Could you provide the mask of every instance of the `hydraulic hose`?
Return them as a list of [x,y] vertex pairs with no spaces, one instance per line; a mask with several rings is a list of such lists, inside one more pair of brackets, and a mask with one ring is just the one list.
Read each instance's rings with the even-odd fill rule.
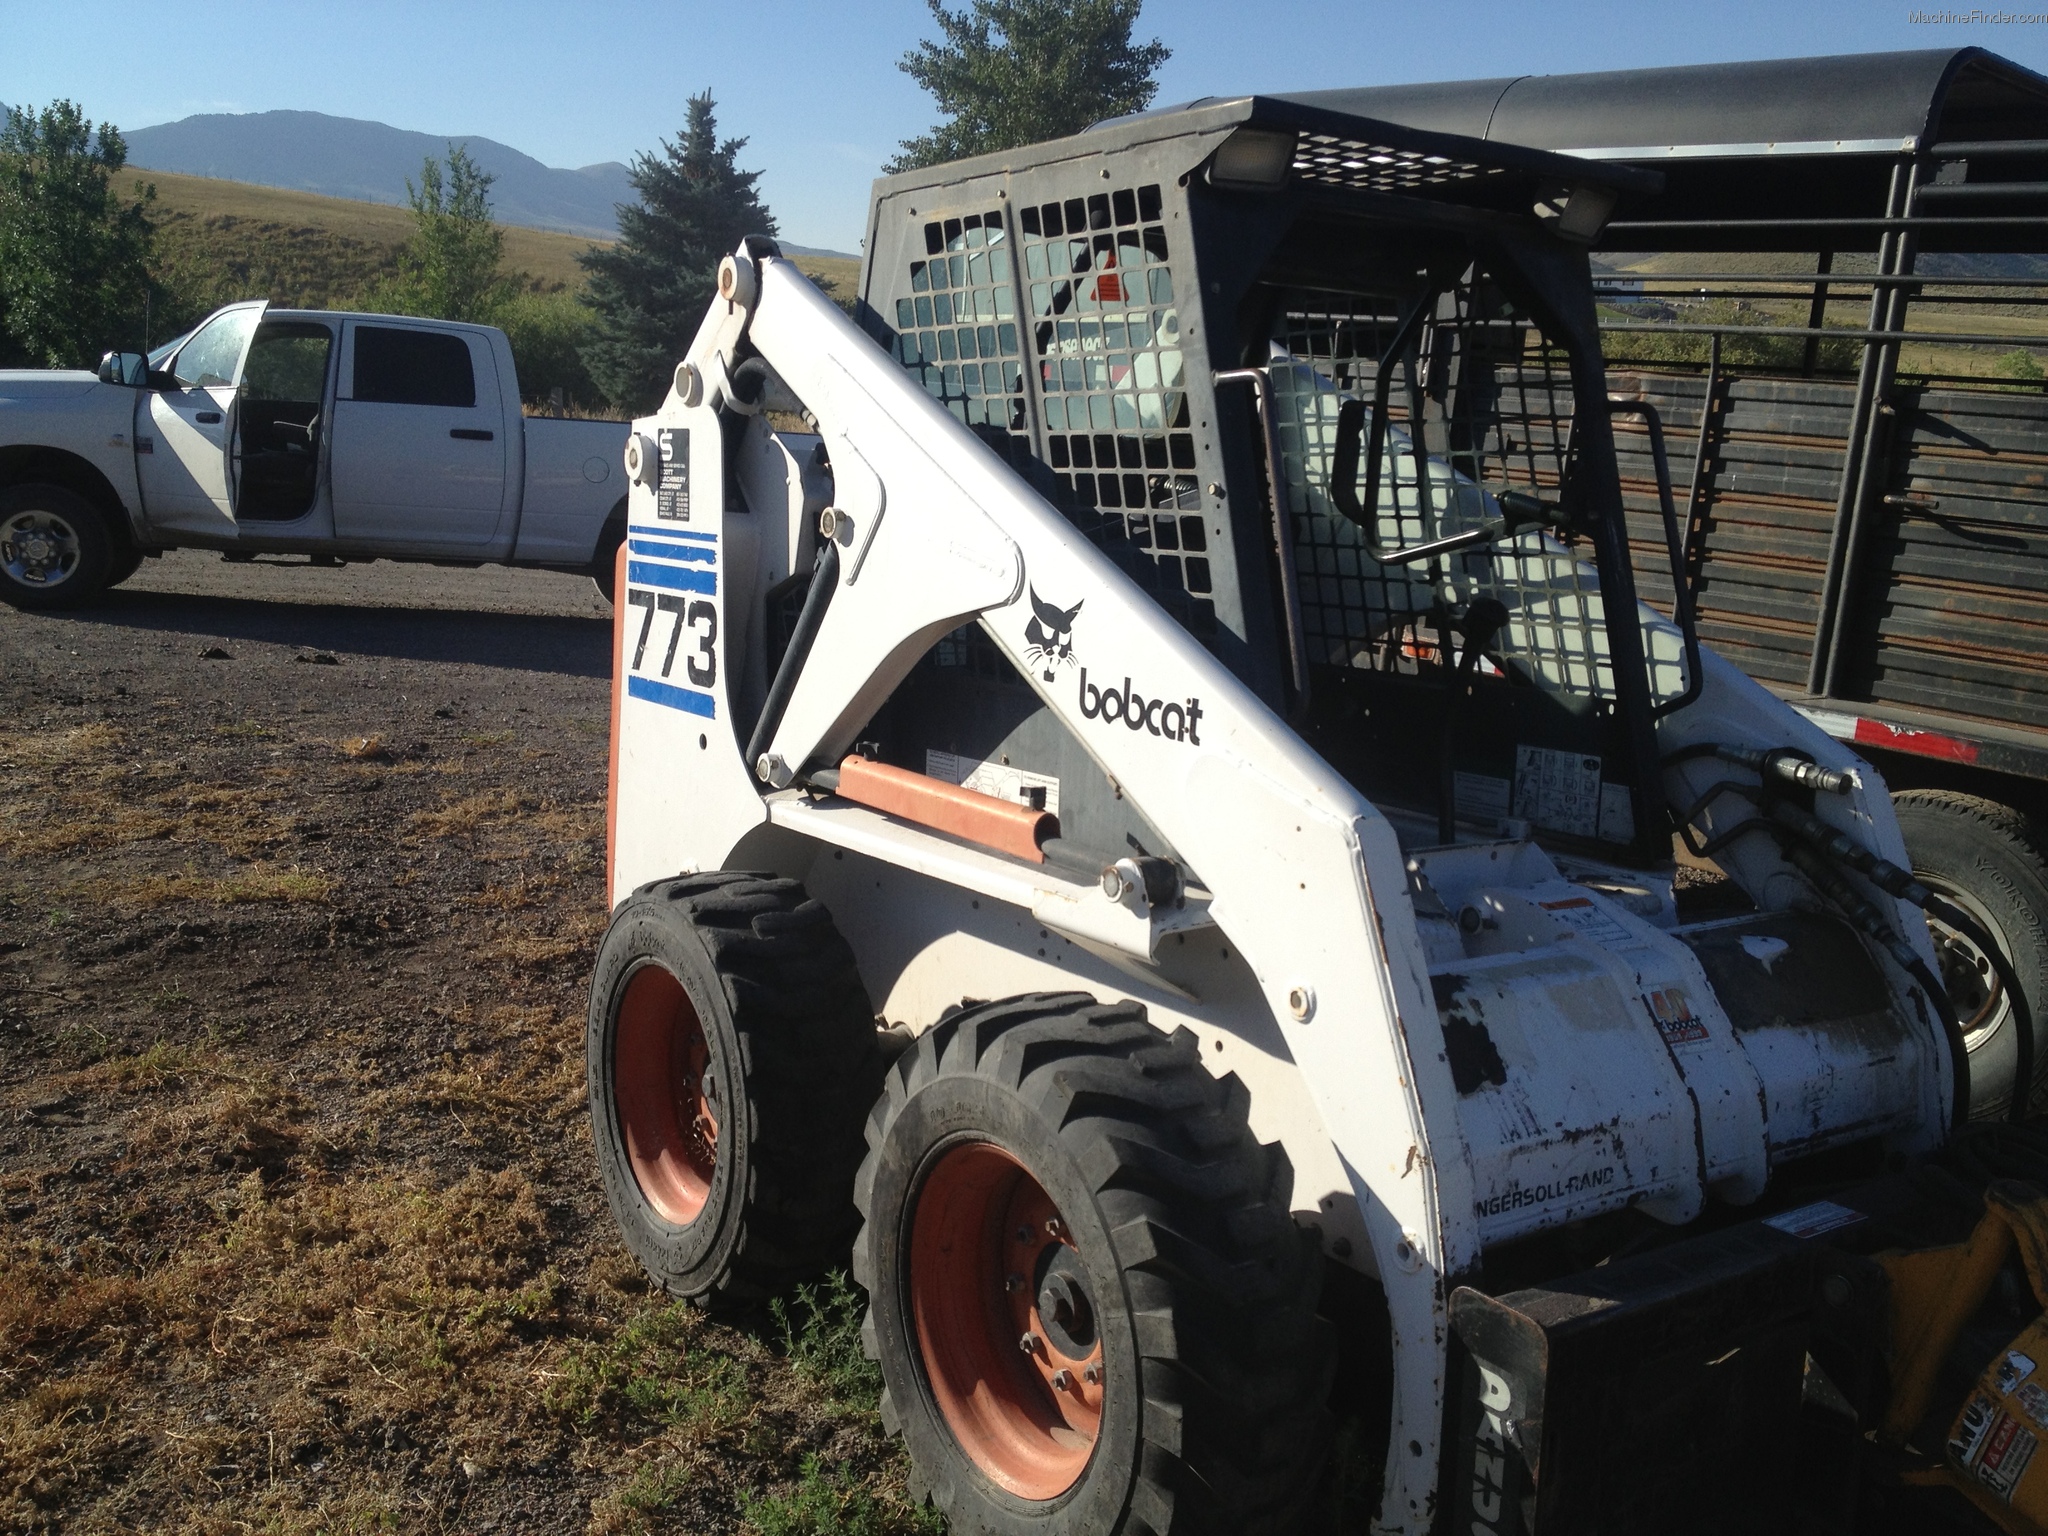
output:
[[1877,906],[1857,891],[1820,850],[1788,838],[1782,843],[1787,857],[1842,914],[1891,955],[1895,962],[1913,978],[1939,1014],[1952,1054],[1951,1130],[1967,1121],[1970,1098],[1970,1065],[1962,1029],[1950,996],[1922,959],[1892,929]]
[[827,538],[818,556],[806,598],[759,717],[750,736],[746,754],[747,769],[762,777],[763,758],[779,727],[838,583],[839,555],[837,543]]
[[1779,800],[1769,805],[1770,817],[1822,852],[1858,871],[1884,892],[1913,904],[1961,934],[1988,959],[2012,1008],[2015,1027],[2015,1086],[2008,1117],[2016,1121],[2024,1118],[2033,1083],[2035,1054],[2030,1010],[2007,955],[1984,928],[1951,903],[1931,892],[1921,881],[1805,811]]

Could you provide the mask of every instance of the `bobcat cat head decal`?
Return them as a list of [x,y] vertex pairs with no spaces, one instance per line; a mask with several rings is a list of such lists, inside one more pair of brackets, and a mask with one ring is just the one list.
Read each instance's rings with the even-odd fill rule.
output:
[[1035,617],[1026,623],[1025,636],[1030,660],[1043,668],[1042,675],[1047,683],[1055,680],[1057,667],[1075,663],[1071,635],[1076,618],[1084,604],[1078,602],[1071,608],[1063,610],[1046,602],[1031,588],[1030,598]]

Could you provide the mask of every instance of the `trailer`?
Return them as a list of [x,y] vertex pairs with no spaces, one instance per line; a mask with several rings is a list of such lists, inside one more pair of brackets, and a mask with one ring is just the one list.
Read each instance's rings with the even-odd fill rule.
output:
[[[1918,875],[1970,913],[2012,960],[2013,988],[1981,945],[1935,922],[1945,977],[1966,1015],[1977,1114],[2002,1115],[2013,1091],[2022,1027],[2048,1039],[2048,413],[2048,79],[1978,48],[1312,92],[1293,99],[1409,124],[1661,171],[1660,191],[1624,194],[1595,247],[1610,395],[1652,405],[1667,436],[1685,542],[1683,577],[1704,640],[1884,771]],[[1633,544],[1646,555],[1663,547],[1662,516],[1647,419],[1639,413],[1616,421]],[[1642,560],[1644,596],[1669,612],[1675,585],[1655,558]],[[2035,1047],[2033,1101],[2038,1108],[2048,1051]]]

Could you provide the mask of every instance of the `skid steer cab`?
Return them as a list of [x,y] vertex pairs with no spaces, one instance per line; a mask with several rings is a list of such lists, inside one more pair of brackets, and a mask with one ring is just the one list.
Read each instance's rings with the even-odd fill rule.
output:
[[[1606,393],[1585,245],[1643,173],[1246,97],[1116,122],[1073,138],[878,182],[855,321],[760,239],[737,250],[668,397],[629,439],[630,531],[619,558],[607,933],[593,979],[588,1059],[595,1142],[618,1226],[647,1270],[678,1295],[740,1305],[846,1259],[872,1302],[864,1330],[919,1483],[958,1532],[1291,1531],[1358,1482],[1375,1489],[1355,1518],[1395,1532],[1766,1530],[1793,1517],[1826,1313],[1821,1282],[1892,1230],[1839,1188],[1940,1148],[1968,1104],[1954,1029],[1885,789],[1867,765],[1699,645],[1685,601],[1679,524],[1624,524],[1615,433],[1662,434],[1653,409]],[[1325,1476],[1336,1412],[1352,1416],[1346,1480]],[[1673,831],[1696,851],[1677,883]]]

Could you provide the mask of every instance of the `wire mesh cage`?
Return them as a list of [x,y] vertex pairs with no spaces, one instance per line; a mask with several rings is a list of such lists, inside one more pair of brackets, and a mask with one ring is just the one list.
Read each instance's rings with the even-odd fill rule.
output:
[[[1572,430],[1575,405],[1567,353],[1481,276],[1437,294],[1364,295],[1298,290],[1284,295],[1271,328],[1269,365],[1283,478],[1302,605],[1302,628],[1312,663],[1415,677],[1440,659],[1447,619],[1488,598],[1502,605],[1507,619],[1488,643],[1480,671],[1582,699],[1612,701],[1616,691],[1600,582],[1593,567],[1556,532],[1533,528],[1443,556],[1403,562],[1402,553],[1502,518],[1501,494],[1518,491],[1572,513]],[[1653,622],[1644,627],[1653,694],[1676,697],[1686,684],[1677,631]],[[1346,402],[1364,405],[1352,418],[1380,452],[1357,454],[1355,481],[1339,484]],[[1365,527],[1346,515],[1340,503],[1368,498]],[[1376,432],[1366,425],[1383,397],[1386,420]]]

